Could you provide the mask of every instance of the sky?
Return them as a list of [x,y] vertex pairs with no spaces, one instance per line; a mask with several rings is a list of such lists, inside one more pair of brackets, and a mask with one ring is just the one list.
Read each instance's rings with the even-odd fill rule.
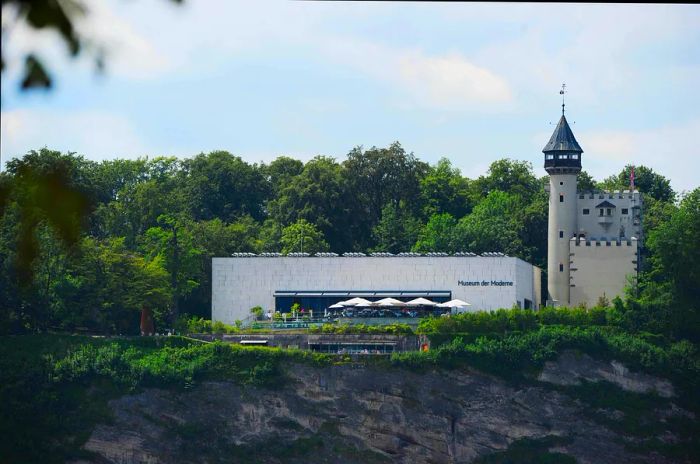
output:
[[[14,24],[2,37],[7,68],[2,76],[1,153],[3,162],[40,147],[76,152],[92,160],[164,156],[190,157],[214,150],[226,150],[252,163],[269,162],[281,154],[306,161],[319,154],[343,160],[354,146],[385,147],[395,141],[424,161],[434,163],[445,156],[468,177],[483,175],[494,160],[506,158],[531,161],[538,176],[545,175],[542,150],[561,115],[560,85],[566,83],[566,115],[584,152],[582,166],[598,180],[619,172],[626,164],[645,165],[668,178],[678,192],[699,187],[700,158],[700,7],[696,5],[651,5],[376,2],[250,2],[186,0],[182,6],[166,0],[86,1],[89,14],[78,22],[78,31],[107,51],[106,72],[97,74],[89,54],[72,60],[54,33],[37,33]],[[56,85],[50,92],[19,92],[22,55],[37,50],[52,69]]]

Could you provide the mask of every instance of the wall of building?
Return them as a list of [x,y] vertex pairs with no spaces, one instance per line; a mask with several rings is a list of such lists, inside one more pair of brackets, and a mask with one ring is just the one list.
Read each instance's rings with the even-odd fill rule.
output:
[[[616,239],[620,237],[622,231],[625,238],[635,237],[640,240],[642,239],[641,213],[642,203],[641,194],[637,191],[632,192],[626,191],[602,192],[579,192],[577,196],[577,234],[584,233],[587,239]],[[612,216],[601,219],[597,205],[606,201],[616,206],[611,208]],[[588,210],[589,214],[583,214],[584,209]],[[627,210],[627,214],[623,214],[623,210]]]
[[[517,258],[509,257],[426,257],[270,257],[212,258],[212,319],[229,323],[247,318],[251,307],[260,305],[266,310],[275,308],[274,291],[286,290],[450,290],[453,298],[459,298],[472,304],[474,308],[485,309],[509,308],[519,300],[522,305],[526,298],[534,302],[539,307],[539,294],[535,294],[535,267]],[[509,282],[513,284],[494,285],[494,283]]]
[[570,240],[571,261],[571,305],[575,306],[585,302],[589,307],[595,305],[600,297],[604,295],[609,300],[623,295],[628,276],[636,276],[637,272],[638,240],[634,239],[619,241],[580,241],[574,239]]

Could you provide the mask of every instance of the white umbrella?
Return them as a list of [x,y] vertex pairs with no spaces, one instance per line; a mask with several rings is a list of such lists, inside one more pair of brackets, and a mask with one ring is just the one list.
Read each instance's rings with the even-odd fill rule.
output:
[[434,306],[438,304],[434,302],[423,298],[416,298],[405,303],[405,305],[410,306]]
[[447,302],[436,305],[439,307],[445,307],[450,308],[467,306],[471,306],[471,304],[461,300],[457,299],[454,299]]
[[356,297],[346,301],[342,301],[337,304],[339,304],[343,306],[349,306],[370,305],[371,303],[370,301],[362,298]]
[[405,303],[401,301],[393,298],[384,298],[382,299],[374,302],[373,305],[376,306],[401,306]]
[[338,303],[334,304],[328,307],[331,308],[342,308],[345,306],[341,305],[343,304]]

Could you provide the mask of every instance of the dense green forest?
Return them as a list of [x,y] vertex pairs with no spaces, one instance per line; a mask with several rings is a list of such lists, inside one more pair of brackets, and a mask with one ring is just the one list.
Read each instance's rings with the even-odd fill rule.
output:
[[[494,162],[485,174],[475,179],[466,178],[444,157],[435,166],[424,162],[395,143],[386,148],[353,148],[342,161],[320,155],[305,163],[282,155],[268,164],[253,164],[222,150],[186,159],[164,158],[94,162],[76,154],[41,149],[9,161],[0,178],[0,330],[3,334],[29,331],[85,329],[107,333],[136,333],[140,310],[144,305],[154,310],[158,327],[170,327],[181,314],[209,317],[211,256],[228,256],[231,252],[404,251],[441,251],[504,252],[546,268],[547,197],[544,188],[548,177],[538,177],[530,163],[505,159]],[[635,167],[637,188],[644,194],[645,249],[640,280],[629,288],[628,297],[615,303],[633,315],[641,329],[697,339],[700,286],[700,188],[681,196],[672,190],[668,179],[644,166]],[[583,171],[579,177],[579,190],[628,188],[630,166],[598,183]]]

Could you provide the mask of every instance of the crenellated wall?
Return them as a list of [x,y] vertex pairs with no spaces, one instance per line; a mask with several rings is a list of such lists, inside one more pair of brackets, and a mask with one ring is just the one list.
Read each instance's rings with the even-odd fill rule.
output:
[[[622,190],[624,191],[612,191],[578,192],[577,197],[576,211],[577,225],[576,235],[585,234],[586,238],[591,240],[595,239],[600,240],[636,237],[639,241],[643,239],[643,235],[641,220],[643,202],[640,193],[636,191]],[[614,206],[609,208],[603,207],[603,216],[598,206],[602,203],[608,203]],[[608,208],[611,214],[607,216]]]
[[570,304],[574,306],[583,303],[593,307],[601,296],[605,296],[608,300],[612,300],[615,296],[622,296],[629,277],[636,278],[639,242],[636,238],[621,241],[589,240],[579,240],[572,238],[570,242],[571,298]]

